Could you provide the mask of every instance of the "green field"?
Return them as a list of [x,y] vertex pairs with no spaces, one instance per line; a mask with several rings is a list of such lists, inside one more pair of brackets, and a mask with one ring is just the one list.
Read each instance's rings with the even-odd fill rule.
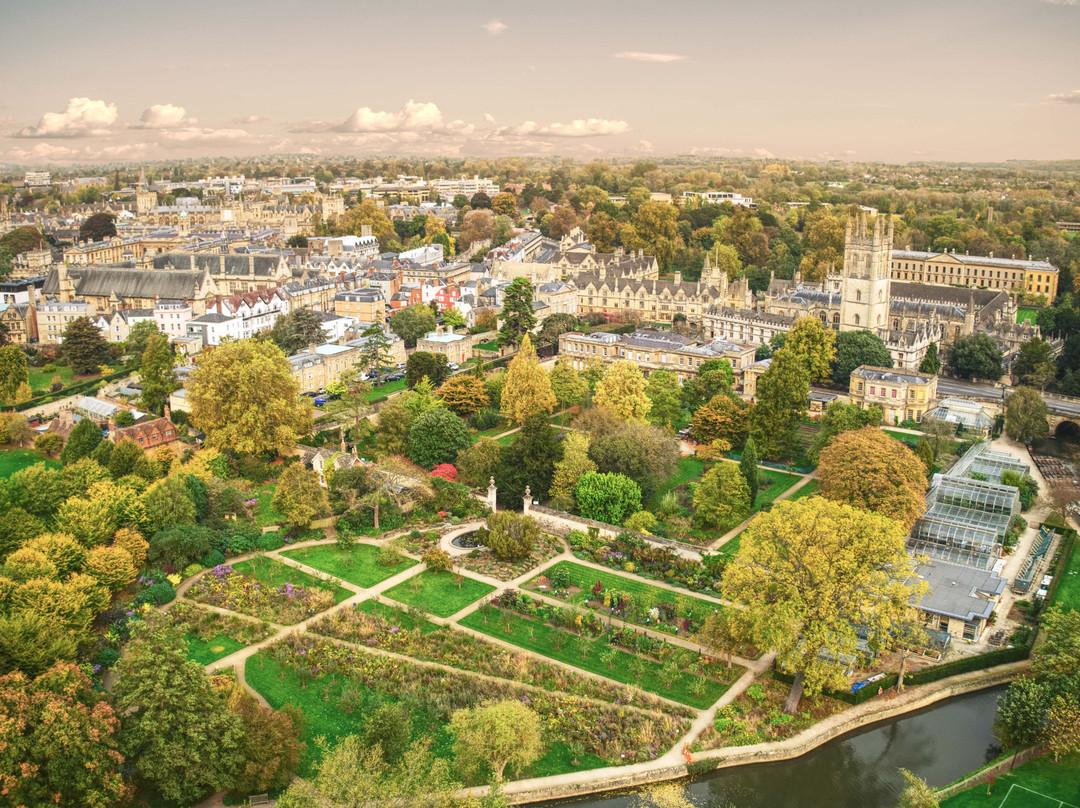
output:
[[1050,756],[1033,759],[1017,767],[1011,771],[998,775],[990,789],[984,784],[979,784],[942,802],[940,808],[1080,808],[1080,755],[1075,755],[1056,764]]
[[366,397],[368,401],[380,400],[387,397],[392,394],[406,389],[407,385],[407,380],[403,378],[395,381],[384,383],[382,386],[374,387]]
[[253,576],[261,583],[277,588],[289,583],[296,587],[325,589],[332,592],[337,603],[344,601],[354,594],[350,591],[302,571],[266,557],[259,557],[230,565],[235,572]]
[[36,393],[50,392],[53,377],[59,376],[62,382],[65,387],[71,384],[74,379],[74,371],[69,367],[58,367],[51,371],[46,372],[41,368],[29,367],[29,383],[32,390]]
[[496,340],[491,340],[487,342],[474,345],[474,349],[480,350],[493,351],[498,351],[499,347]]
[[415,565],[417,562],[403,556],[395,566],[383,566],[376,561],[381,549],[370,544],[355,544],[347,551],[338,548],[336,543],[285,551],[280,554],[289,558],[363,588],[371,587]]
[[787,501],[797,500],[818,494],[821,491],[819,482],[815,479],[811,479],[805,484],[787,498]]
[[192,660],[202,665],[208,665],[235,652],[247,647],[247,646],[223,634],[219,634],[209,640],[202,640],[192,635],[188,634],[183,636],[187,649],[187,656]]
[[1028,322],[1035,323],[1037,316],[1037,309],[1021,307],[1017,309],[1016,322],[1019,323]]
[[284,517],[273,508],[272,502],[276,489],[276,484],[263,485],[254,496],[258,501],[255,511],[256,524],[260,527],[268,527],[282,524]]
[[888,429],[883,429],[884,432],[895,439],[905,443],[917,443],[921,436],[920,435]]
[[8,450],[0,450],[0,479],[4,479],[21,470],[42,462],[49,468],[59,468],[62,464],[57,460],[42,460],[35,450],[25,449],[10,449]]
[[1070,556],[1062,573],[1062,578],[1054,594],[1054,604],[1065,610],[1080,610],[1080,542],[1075,542],[1071,551]]
[[693,456],[682,456],[679,461],[676,471],[663,485],[649,504],[650,509],[655,508],[664,494],[703,475],[707,466],[705,462]]
[[[670,681],[659,662],[643,657],[639,657],[610,645],[602,636],[589,642],[587,657],[583,657],[575,642],[568,641],[560,648],[555,647],[554,638],[566,632],[512,612],[511,632],[506,632],[501,623],[498,610],[493,610],[485,625],[483,615],[476,610],[459,621],[462,625],[541,655],[628,685],[638,686],[647,691],[678,702],[702,709],[711,705],[728,689],[727,685],[707,679],[701,680],[701,695],[692,694],[689,674],[676,673]],[[645,662],[645,673],[639,680],[631,670],[631,664],[637,657]],[[617,652],[612,668],[600,660],[600,654],[610,648]],[[741,674],[742,668],[732,668],[735,676]]]
[[[448,617],[493,591],[496,587],[463,575],[460,587],[454,574],[444,571],[440,572],[426,570],[386,591],[383,595],[398,602],[419,607],[432,614],[442,617]],[[414,583],[418,579],[420,583],[418,591],[413,591]]]
[[767,504],[772,502],[802,479],[801,475],[765,468],[760,468],[760,473],[773,482],[767,489],[760,490],[754,505],[753,511],[759,511]]

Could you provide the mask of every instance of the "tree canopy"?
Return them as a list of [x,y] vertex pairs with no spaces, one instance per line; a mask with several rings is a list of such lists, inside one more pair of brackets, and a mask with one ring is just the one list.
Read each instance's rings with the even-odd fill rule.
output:
[[533,330],[537,321],[532,305],[534,297],[533,286],[527,278],[517,276],[504,291],[503,306],[497,342],[500,347],[521,345],[525,336]]
[[555,408],[557,401],[547,372],[541,367],[529,336],[525,334],[517,355],[511,360],[501,394],[500,409],[502,414],[519,426],[530,416],[539,413],[551,413]]

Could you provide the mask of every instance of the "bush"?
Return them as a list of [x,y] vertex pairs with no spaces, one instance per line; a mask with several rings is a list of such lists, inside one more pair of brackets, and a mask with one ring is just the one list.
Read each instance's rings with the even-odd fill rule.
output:
[[192,525],[175,525],[157,532],[150,541],[148,560],[151,565],[158,567],[170,567],[175,570],[180,570],[208,554],[211,550],[213,540],[216,536],[215,532],[208,528]]
[[241,533],[237,533],[230,536],[226,537],[224,550],[232,555],[242,555],[251,552],[255,547],[258,536],[255,534]]
[[656,525],[657,519],[653,514],[646,510],[642,510],[630,516],[624,521],[623,526],[628,530],[643,533],[651,533]]
[[280,533],[275,531],[260,535],[256,540],[255,545],[257,550],[265,552],[281,549],[284,545],[284,540]]
[[150,586],[137,594],[133,600],[134,606],[140,606],[148,603],[160,606],[170,602],[175,598],[175,588],[167,581],[161,581]]
[[641,509],[641,491],[637,483],[626,475],[611,473],[599,473],[588,471],[579,478],[574,490],[574,497],[582,516],[612,525],[618,525],[628,516]]
[[218,566],[225,563],[225,557],[222,551],[214,549],[199,561],[199,563],[202,567],[206,568]]
[[508,560],[526,557],[540,538],[541,531],[539,525],[531,516],[518,516],[512,512],[504,511],[489,515],[487,522],[487,536],[484,543],[499,559]]

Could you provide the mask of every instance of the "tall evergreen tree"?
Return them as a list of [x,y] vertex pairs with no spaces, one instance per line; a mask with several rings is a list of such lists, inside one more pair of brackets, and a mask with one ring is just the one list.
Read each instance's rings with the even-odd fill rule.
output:
[[148,338],[146,348],[141,357],[140,374],[142,386],[142,404],[152,413],[161,415],[170,394],[179,387],[173,373],[175,357],[166,337],[155,333]]
[[924,373],[937,374],[941,371],[941,363],[937,343],[931,343],[928,348],[919,366],[919,371]]
[[517,277],[505,290],[501,317],[502,321],[497,340],[499,347],[519,345],[526,334],[532,331],[537,321],[532,305],[534,297],[534,291],[531,283],[527,278]]
[[0,400],[13,401],[21,384],[28,383],[29,376],[26,355],[20,347],[15,345],[7,345],[0,349]]
[[753,438],[748,437],[742,452],[740,463],[740,470],[748,485],[750,508],[754,505],[758,493],[759,481],[757,463],[757,448]]
[[93,373],[108,360],[108,344],[101,332],[87,317],[79,317],[68,324],[62,336],[61,354],[67,359],[75,373],[80,375]]
[[102,431],[95,422],[88,418],[83,418],[71,432],[61,454],[61,461],[66,466],[74,463],[81,459],[89,456],[102,440]]

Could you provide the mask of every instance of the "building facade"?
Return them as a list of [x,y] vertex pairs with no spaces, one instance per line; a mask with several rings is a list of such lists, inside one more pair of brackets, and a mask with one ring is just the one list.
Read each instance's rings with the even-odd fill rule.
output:
[[882,408],[885,423],[897,423],[906,420],[921,422],[927,411],[932,409],[937,396],[937,375],[908,371],[901,371],[864,365],[851,372],[849,384],[849,395],[852,402],[864,409],[876,405]]

